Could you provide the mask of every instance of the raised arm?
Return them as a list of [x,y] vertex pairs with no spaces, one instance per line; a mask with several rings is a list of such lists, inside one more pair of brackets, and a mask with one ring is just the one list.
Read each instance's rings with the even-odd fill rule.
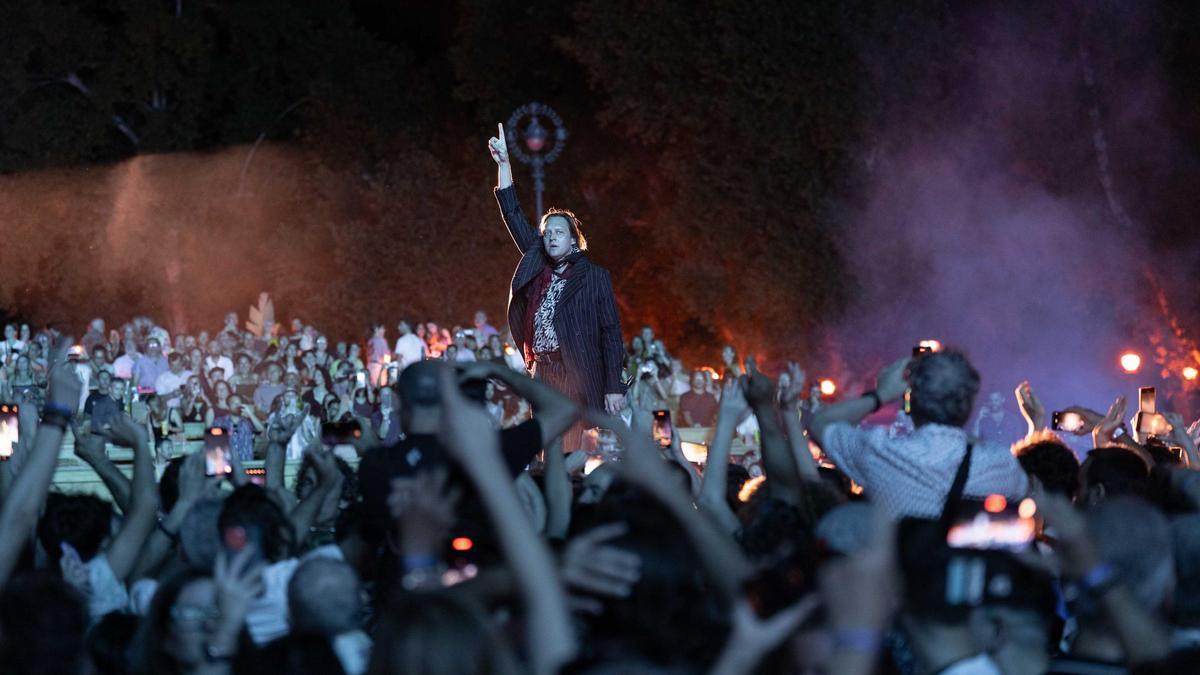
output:
[[716,518],[727,532],[734,532],[740,527],[740,523],[728,504],[726,498],[729,460],[732,442],[738,422],[748,411],[749,406],[745,400],[740,381],[730,376],[724,383],[714,435],[708,450],[698,503],[702,508]]
[[467,363],[461,371],[460,380],[479,379],[494,379],[501,382],[518,396],[529,402],[540,425],[542,431],[541,446],[547,448],[573,424],[580,414],[579,406],[553,388],[508,367],[491,361]]
[[91,467],[100,478],[112,497],[115,504],[125,514],[129,509],[131,482],[113,463],[107,456],[105,449],[105,438],[95,435],[81,425],[75,425],[73,429],[75,440],[74,449],[75,455]]
[[513,183],[511,168],[503,125],[498,123],[498,136],[489,139],[489,150],[498,167],[498,176],[495,194],[500,207],[503,220],[519,250],[524,253],[533,247],[541,244],[537,231],[530,224],[520,206]]
[[[0,585],[6,583],[15,565],[20,552],[35,527],[53,477],[65,428],[65,418],[60,426],[45,420],[39,425],[32,449],[20,473],[19,479],[14,482],[0,509]],[[47,410],[69,410],[77,406],[82,385],[71,364],[62,362],[67,342],[56,350],[55,365],[50,372]]]
[[799,404],[804,392],[805,374],[798,364],[789,362],[787,366],[790,377],[790,383],[780,400],[780,413],[793,458],[801,475],[806,481],[820,481],[819,468],[809,449],[807,436],[800,421],[799,412]]
[[575,655],[576,645],[564,592],[550,551],[534,531],[523,511],[500,454],[499,435],[492,428],[486,412],[463,398],[451,373],[444,372],[440,384],[443,413],[440,437],[447,452],[467,474],[491,518],[502,550],[519,587],[527,614],[527,643],[532,672],[536,675],[551,675]]
[[601,427],[611,429],[619,438],[625,451],[624,460],[613,465],[623,478],[646,492],[663,504],[680,525],[685,534],[693,544],[709,580],[730,606],[738,600],[742,584],[753,571],[734,539],[711,519],[700,515],[693,506],[691,497],[678,487],[678,483],[668,471],[653,444],[648,429],[631,429],[618,419],[610,418],[595,412],[588,412],[589,420]]
[[828,426],[837,422],[843,422],[854,425],[875,411],[877,405],[885,405],[902,398],[907,388],[905,373],[910,359],[905,357],[886,367],[880,372],[874,397],[868,395],[828,405],[821,408],[811,417],[809,425],[810,438],[825,448],[824,433]]
[[152,456],[153,452],[144,429],[127,416],[121,415],[114,420],[112,427],[112,436],[115,443],[133,449],[134,461],[129,508],[126,513],[122,526],[105,550],[107,561],[115,577],[124,580],[133,570],[138,555],[155,524],[158,500]]
[[766,485],[771,497],[793,505],[798,504],[802,496],[803,486],[800,470],[780,426],[775,405],[775,383],[755,368],[752,360],[747,359],[747,374],[745,378],[745,396],[756,416],[760,428],[761,448],[764,472],[767,477]]

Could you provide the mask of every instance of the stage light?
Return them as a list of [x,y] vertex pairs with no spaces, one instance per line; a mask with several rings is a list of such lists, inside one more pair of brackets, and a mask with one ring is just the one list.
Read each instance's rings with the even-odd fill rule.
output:
[[1121,368],[1127,373],[1131,374],[1135,373],[1140,369],[1142,360],[1139,354],[1132,352],[1125,352],[1120,356],[1119,361]]
[[836,383],[830,379],[823,379],[819,381],[819,386],[822,396],[831,396],[835,394],[837,390]]
[[1185,380],[1195,381],[1200,373],[1196,368],[1191,366],[1187,366],[1182,369],[1182,374]]
[[1027,519],[1033,517],[1037,510],[1036,502],[1029,498],[1025,498],[1019,503],[1018,512],[1019,517]]
[[467,537],[457,537],[452,540],[451,545],[454,551],[465,552],[471,550],[473,547],[473,541]]

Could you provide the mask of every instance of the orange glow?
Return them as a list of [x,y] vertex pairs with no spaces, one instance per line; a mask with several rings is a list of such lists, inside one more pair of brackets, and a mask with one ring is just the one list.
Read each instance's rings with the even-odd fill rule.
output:
[[933,352],[940,352],[942,349],[942,345],[939,340],[930,339],[926,340],[923,340],[918,343],[921,348],[927,348]]
[[821,394],[824,396],[831,396],[835,394],[837,390],[836,383],[830,379],[821,379],[819,385]]
[[1036,504],[1031,498],[1025,498],[1019,503],[1018,512],[1019,517],[1027,519],[1033,517],[1037,510]]
[[209,432],[214,436],[219,436],[223,435],[224,432],[222,428],[214,428]]
[[1004,496],[997,494],[991,494],[984,501],[984,510],[990,513],[998,513],[1003,512],[1007,505],[1007,501]]
[[1200,372],[1196,368],[1191,366],[1187,366],[1182,369],[1182,374],[1185,379],[1191,381],[1196,380]]
[[456,551],[464,552],[472,549],[474,544],[470,538],[464,537],[457,537],[452,540],[451,547]]
[[1132,352],[1125,352],[1120,356],[1119,361],[1121,368],[1127,373],[1135,373],[1140,369],[1142,360],[1139,354]]

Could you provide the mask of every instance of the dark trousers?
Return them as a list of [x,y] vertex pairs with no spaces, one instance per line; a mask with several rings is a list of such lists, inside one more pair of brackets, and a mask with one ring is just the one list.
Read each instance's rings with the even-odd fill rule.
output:
[[[580,405],[584,405],[577,393],[573,391],[568,379],[565,364],[559,359],[554,360],[539,360],[534,362],[533,375],[534,379],[550,386]],[[563,451],[569,453],[581,448],[583,425],[581,421],[576,421],[562,436],[562,445]]]

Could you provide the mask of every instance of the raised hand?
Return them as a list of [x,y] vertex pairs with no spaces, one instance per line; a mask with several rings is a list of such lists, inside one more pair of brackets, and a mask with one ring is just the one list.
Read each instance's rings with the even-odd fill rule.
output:
[[1033,391],[1028,381],[1024,381],[1016,388],[1015,393],[1019,407],[1029,426],[1030,434],[1045,427],[1046,416],[1044,407]]
[[[610,544],[612,540],[619,538],[628,532],[628,527],[625,523],[617,522],[599,526],[575,536],[567,543],[560,561],[562,578],[568,588],[598,595],[620,598],[628,597],[641,577],[642,559],[637,554]],[[576,607],[598,614],[603,608],[597,603],[585,603],[575,602]]]
[[439,468],[408,478],[396,478],[391,481],[391,490],[387,502],[390,514],[396,522],[402,550],[406,555],[427,554],[437,554],[456,517],[456,507],[462,492],[459,486],[446,490],[448,471],[444,468]]
[[878,377],[876,387],[876,393],[880,400],[884,404],[896,401],[903,397],[908,387],[906,376],[907,369],[911,359],[908,357],[904,357],[883,368]]
[[724,383],[722,389],[722,394],[719,407],[719,419],[728,419],[737,424],[750,408],[743,392],[743,386],[740,378],[728,377]]
[[148,435],[145,427],[133,421],[128,415],[117,415],[110,426],[108,432],[110,438],[114,444],[133,449],[148,445]]
[[787,362],[787,371],[789,375],[789,382],[787,388],[782,391],[780,402],[784,405],[792,407],[798,404],[805,390],[804,387],[806,376],[805,371],[797,364],[793,362]]
[[503,166],[509,164],[509,159],[503,123],[498,123],[498,135],[490,139],[488,145],[490,153],[494,161],[499,165]]
[[1126,397],[1122,395],[1117,398],[1110,407],[1106,415],[1097,423],[1092,432],[1093,442],[1093,447],[1101,447],[1115,444],[1114,432],[1121,426],[1123,417],[1126,410]]

